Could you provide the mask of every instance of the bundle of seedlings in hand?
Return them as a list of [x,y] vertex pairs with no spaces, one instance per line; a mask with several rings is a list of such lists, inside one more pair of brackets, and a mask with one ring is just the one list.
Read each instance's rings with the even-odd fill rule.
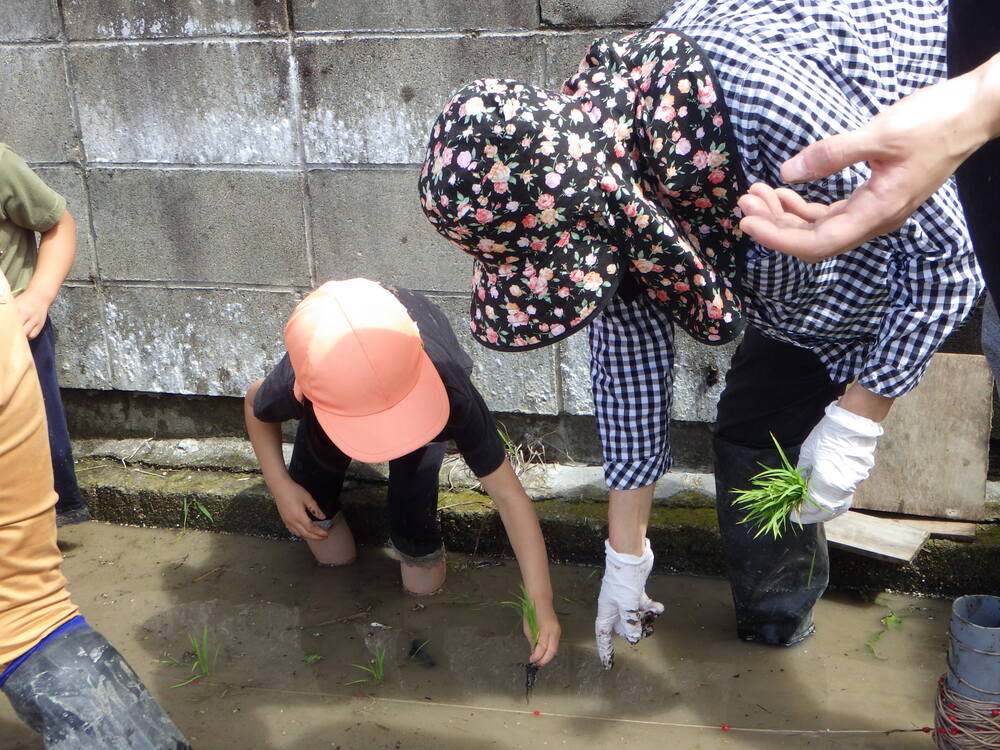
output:
[[761,465],[764,470],[750,479],[753,489],[741,490],[732,490],[736,497],[733,501],[734,506],[746,511],[746,514],[740,523],[748,524],[755,529],[754,539],[768,532],[777,540],[791,523],[790,513],[804,502],[815,503],[808,495],[808,480],[804,478],[800,472],[791,465],[780,445],[772,433],[772,439],[781,459],[781,467],[771,468]]
[[[538,644],[539,636],[537,613],[535,605],[522,583],[520,595],[516,601],[505,601],[500,604],[513,608],[519,612],[523,620],[528,626],[532,639],[532,648]],[[535,684],[539,666],[529,660],[525,665],[525,692],[526,702],[530,702],[530,694]]]

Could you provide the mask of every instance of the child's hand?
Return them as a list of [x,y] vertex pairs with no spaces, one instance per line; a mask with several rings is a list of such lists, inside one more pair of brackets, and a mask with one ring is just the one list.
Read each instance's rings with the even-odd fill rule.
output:
[[42,296],[28,289],[17,296],[14,301],[20,316],[25,335],[30,340],[35,339],[41,331],[47,318],[49,305]]
[[325,539],[329,533],[324,529],[314,526],[307,510],[318,519],[325,519],[325,515],[307,490],[289,478],[287,482],[283,483],[274,492],[276,507],[283,522],[290,533],[301,538],[317,541]]
[[[561,628],[551,603],[544,604],[536,601],[536,607],[538,631],[538,640],[531,653],[530,662],[538,666],[543,666],[552,660],[557,653],[561,632]],[[530,645],[532,641],[532,634],[526,621],[523,628]]]

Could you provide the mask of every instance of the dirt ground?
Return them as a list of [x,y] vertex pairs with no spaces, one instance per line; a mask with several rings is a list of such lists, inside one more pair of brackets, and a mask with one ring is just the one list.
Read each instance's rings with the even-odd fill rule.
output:
[[[883,734],[878,730],[919,728],[932,722],[934,683],[943,672],[950,602],[883,594],[874,599],[832,593],[817,607],[817,634],[794,649],[776,649],[745,644],[736,639],[727,583],[716,579],[652,576],[647,589],[668,608],[654,636],[634,648],[620,643],[615,670],[605,674],[594,653],[592,620],[601,573],[591,568],[555,565],[553,575],[564,640],[558,657],[541,671],[529,704],[525,700],[523,664],[528,650],[514,612],[498,604],[518,591],[518,572],[514,562],[450,556],[447,590],[436,598],[416,599],[401,592],[397,565],[378,549],[364,549],[357,564],[341,569],[317,569],[304,544],[199,532],[127,528],[93,522],[60,530],[70,588],[85,617],[121,650],[196,748],[244,748],[452,750],[558,747],[600,749],[626,746],[694,748],[931,748],[934,742],[924,733]],[[42,747],[5,704],[0,704],[0,745],[10,750]],[[205,636],[217,661],[211,677],[180,687],[192,675],[192,649],[188,638]],[[349,682],[364,679],[376,653],[385,654],[384,681]],[[867,730],[864,734],[821,734],[813,730]],[[792,736],[762,730],[810,730]]]

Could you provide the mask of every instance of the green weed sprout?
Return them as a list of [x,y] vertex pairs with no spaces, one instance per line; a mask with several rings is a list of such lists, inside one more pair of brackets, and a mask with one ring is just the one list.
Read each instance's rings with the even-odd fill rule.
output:
[[523,584],[521,584],[520,590],[521,592],[517,600],[500,602],[501,605],[507,606],[512,608],[519,612],[523,619],[528,624],[532,637],[532,646],[537,645],[539,638],[537,611],[534,602],[529,596]]
[[200,640],[189,634],[188,638],[194,654],[194,662],[190,670],[195,674],[188,679],[170,687],[179,688],[208,677],[214,672],[218,657],[219,650],[217,646],[213,653],[209,646],[209,641],[207,631],[207,625],[205,625]]
[[384,679],[385,673],[385,663],[386,651],[382,648],[376,648],[374,651],[373,659],[370,666],[360,665],[351,665],[367,673],[369,677],[359,679],[344,683],[345,686],[357,684],[366,682],[370,679],[380,684]]
[[190,510],[190,505],[193,504],[202,515],[210,522],[214,522],[214,519],[211,513],[205,506],[203,503],[197,500],[191,500],[188,498],[184,498],[183,503],[183,513],[181,529],[182,531],[186,531],[188,523]]
[[792,510],[805,502],[816,504],[808,495],[808,481],[791,465],[773,433],[772,439],[781,459],[781,467],[771,468],[761,465],[763,471],[750,479],[753,489],[733,490],[734,496],[733,505],[747,512],[740,522],[747,524],[755,529],[754,539],[766,533],[778,540],[792,522],[789,517]]

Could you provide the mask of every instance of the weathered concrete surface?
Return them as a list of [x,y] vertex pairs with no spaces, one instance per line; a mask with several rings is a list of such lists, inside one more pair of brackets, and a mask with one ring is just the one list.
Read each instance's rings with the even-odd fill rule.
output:
[[195,0],[103,0],[99,3],[82,0],[63,0],[67,37],[72,40],[82,39],[135,38],[172,36],[229,35],[280,33],[288,29],[284,0],[254,0],[250,2],[227,2]]
[[82,132],[87,145],[87,159],[97,162],[166,162],[292,165],[298,162],[289,79],[289,51],[285,42],[257,41],[93,47],[72,47],[69,54],[75,77]]
[[2,46],[0,50],[0,64],[4,73],[0,78],[0,101],[4,102],[0,115],[0,133],[3,141],[13,147],[25,161],[66,162],[80,159],[68,91],[62,50],[52,47],[20,47]]
[[478,77],[502,77],[538,83],[543,79],[544,50],[537,36],[490,38],[423,38],[316,40],[300,39],[294,43],[301,77],[306,159],[312,163],[373,163],[378,164],[419,163],[423,159],[431,124],[456,88]]
[[[417,600],[399,590],[399,566],[377,549],[363,549],[356,564],[335,570],[316,568],[305,545],[233,535],[124,528],[94,522],[59,530],[69,588],[88,620],[121,650],[194,747],[290,750],[507,750],[533,747],[776,750],[922,750],[933,744],[920,732],[887,736],[878,730],[917,728],[932,724],[934,684],[943,671],[949,602],[884,595],[873,600],[846,594],[825,596],[816,611],[817,633],[800,647],[780,650],[736,640],[728,586],[722,580],[652,575],[646,589],[667,607],[654,635],[634,647],[618,642],[614,671],[604,672],[595,656],[592,619],[601,577],[597,569],[552,565],[552,577],[562,634],[558,656],[542,670],[528,704],[525,700],[523,665],[527,648],[517,616],[498,604],[518,589],[518,570],[515,564],[485,556],[450,555],[447,586],[440,596]],[[192,676],[189,637],[205,634],[218,655],[214,673],[197,684],[171,688]],[[0,730],[5,750],[35,750],[40,744],[0,700]],[[384,681],[353,682],[368,676],[354,665],[369,665],[377,649],[384,655]],[[868,730],[871,734],[823,736],[824,729]],[[903,622],[890,628],[882,619],[894,612]],[[808,732],[786,736],[767,729]]]
[[61,31],[58,13],[57,0],[5,0],[0,18],[0,41],[19,41],[52,40],[59,38]]
[[77,240],[76,257],[68,279],[87,281],[96,276],[95,253],[90,228],[90,213],[83,173],[78,165],[39,167],[34,170],[49,186],[61,194],[67,200],[67,209],[73,217],[77,225]]
[[325,0],[292,0],[294,24],[297,31],[390,29],[429,29],[456,30],[536,28],[539,20],[537,0],[417,0],[370,0],[364,3],[332,2]]
[[[77,478],[96,518],[118,523],[173,527],[182,525],[187,504],[187,526],[268,536],[285,534],[262,480],[258,474],[210,471],[202,469],[170,469],[123,465],[121,461],[91,459],[80,462]],[[894,590],[933,595],[956,595],[973,591],[992,591],[1000,588],[1000,570],[993,562],[1000,553],[1000,526],[981,524],[974,543],[930,541],[911,566],[898,566],[832,549],[832,587],[845,589]],[[704,492],[698,488],[677,493],[670,504],[654,505],[648,534],[657,555],[657,571],[720,575],[724,568],[714,508],[706,505]],[[566,562],[593,564],[601,562],[607,521],[607,503],[585,501],[571,502],[565,498],[535,502],[551,558]],[[487,555],[510,556],[509,547],[497,514],[485,496],[469,491],[441,494],[438,503],[448,549]],[[361,544],[382,544],[387,537],[383,485],[350,479],[345,489],[345,512],[357,538]],[[211,515],[211,521],[198,507],[198,503]]]
[[[879,441],[872,475],[858,490],[855,506],[862,508],[959,520],[979,520],[985,517],[984,501],[988,459],[991,407],[994,391],[993,377],[983,356],[939,353],[932,357],[926,374],[917,388],[897,400],[884,423],[885,434]],[[956,383],[960,383],[961,396],[956,398]]]
[[99,389],[110,388],[112,382],[106,338],[103,302],[99,291],[92,285],[71,286],[64,285],[49,312],[56,329],[56,342],[58,378],[61,387]]
[[602,0],[540,0],[541,16],[544,24],[560,27],[568,27],[622,25],[649,25],[663,16],[674,3],[669,0],[623,0],[619,2],[609,3]]
[[114,332],[109,341],[114,387],[125,390],[140,390],[217,395],[243,395],[248,384],[267,373],[283,354],[281,333],[288,316],[299,299],[299,294],[240,290],[192,290],[143,287],[108,287],[105,291],[108,330]]
[[536,414],[556,414],[560,412],[559,393],[556,377],[555,347],[548,347],[517,353],[498,352],[479,345],[466,333],[469,329],[469,310],[470,294],[456,297],[429,296],[442,310],[448,318],[461,346],[468,352],[474,362],[473,381],[484,397],[491,410],[505,412],[524,412]]
[[95,195],[94,227],[101,254],[102,276],[107,279],[150,280],[308,286],[311,279],[305,245],[301,177],[293,172],[173,170],[122,170],[100,169],[91,172],[91,186]]
[[468,292],[471,287],[472,259],[438,235],[424,216],[416,197],[416,186],[419,169],[415,167],[372,171],[352,170],[311,170],[308,176],[309,181],[312,242],[317,282],[361,276],[379,279],[417,290]]

